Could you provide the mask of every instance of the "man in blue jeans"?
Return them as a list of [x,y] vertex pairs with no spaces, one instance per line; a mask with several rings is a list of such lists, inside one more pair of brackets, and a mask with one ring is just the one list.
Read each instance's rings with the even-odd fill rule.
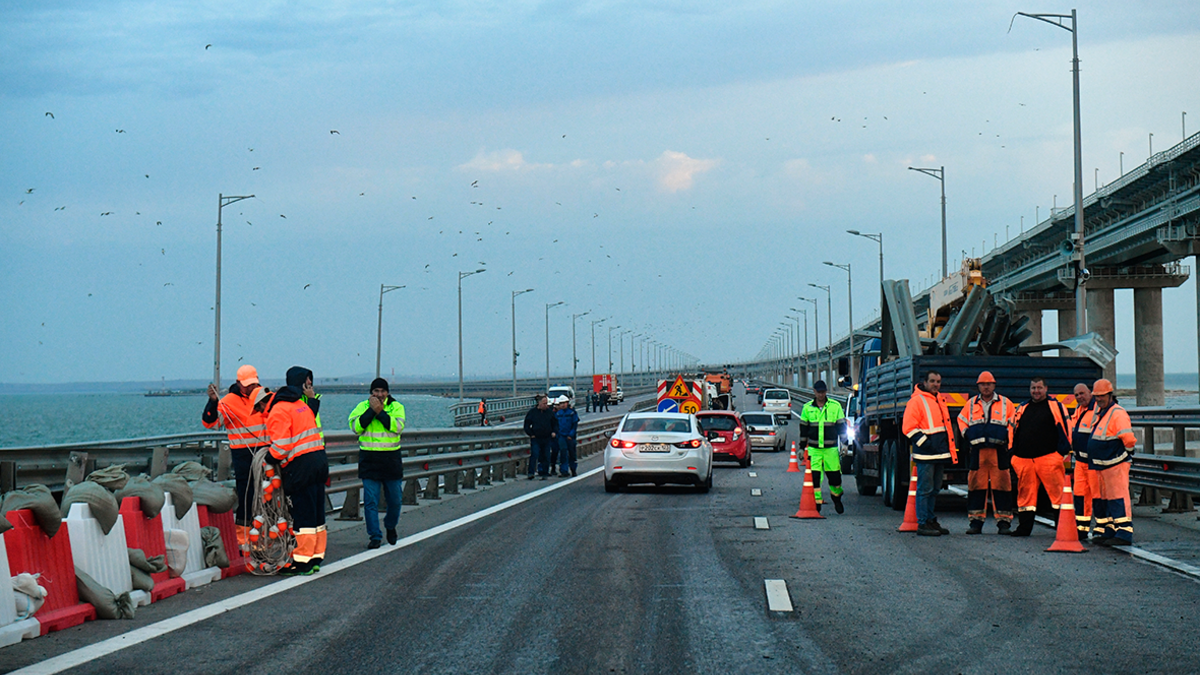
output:
[[398,537],[396,529],[402,506],[403,458],[400,449],[400,436],[405,424],[405,407],[390,396],[388,381],[377,377],[372,383],[370,397],[355,408],[349,416],[350,429],[359,437],[358,474],[363,483],[364,512],[369,540],[368,549],[380,548],[382,536],[378,515],[378,507],[381,491],[386,495],[387,509],[384,522],[388,543],[395,546]]
[[557,425],[557,439],[560,450],[560,461],[559,476],[566,477],[568,473],[572,476],[577,476],[577,450],[576,441],[579,419],[578,413],[571,407],[570,400],[565,396],[560,396],[556,401],[559,407],[556,413]]
[[917,468],[916,506],[918,525],[917,534],[923,536],[939,536],[949,534],[949,530],[939,524],[934,513],[936,495],[941,488],[944,466],[956,463],[957,455],[953,434],[953,423],[946,404],[940,395],[941,374],[931,369],[915,387],[912,396],[907,404],[902,423],[902,432],[908,437],[913,461]]
[[539,393],[536,397],[536,406],[529,410],[524,420],[524,432],[531,438],[531,453],[528,470],[528,477],[531,481],[537,472],[543,480],[548,479],[551,444],[555,442],[557,423],[557,419],[546,395]]

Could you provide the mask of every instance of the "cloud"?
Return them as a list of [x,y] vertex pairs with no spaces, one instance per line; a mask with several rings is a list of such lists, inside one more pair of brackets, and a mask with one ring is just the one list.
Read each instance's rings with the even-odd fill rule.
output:
[[481,150],[473,159],[456,167],[461,171],[514,172],[553,166],[546,164],[535,164],[526,162],[521,152],[513,149],[505,149],[497,151],[487,152]]
[[659,185],[662,189],[672,193],[689,189],[693,186],[695,177],[714,168],[719,164],[721,160],[693,158],[684,153],[666,150],[655,161],[659,171]]

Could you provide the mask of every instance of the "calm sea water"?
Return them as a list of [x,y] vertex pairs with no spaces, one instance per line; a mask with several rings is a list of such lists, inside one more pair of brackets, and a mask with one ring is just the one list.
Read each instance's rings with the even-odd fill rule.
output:
[[[205,396],[148,397],[138,394],[30,394],[26,395],[0,395],[0,447],[16,447],[135,438],[205,431],[200,419],[206,400]],[[412,395],[397,398],[406,407],[406,428],[438,428],[453,426],[448,406],[454,402],[446,398]],[[352,394],[326,394],[321,397],[321,421],[327,430],[348,430],[348,413],[366,397]]]

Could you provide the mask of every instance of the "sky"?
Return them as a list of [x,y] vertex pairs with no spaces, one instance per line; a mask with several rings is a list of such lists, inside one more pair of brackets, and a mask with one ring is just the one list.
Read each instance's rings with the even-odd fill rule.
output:
[[[851,264],[855,323],[878,313],[878,247],[845,231],[883,232],[886,274],[925,289],[940,269],[939,184],[907,166],[945,167],[951,267],[1070,203],[1072,177],[1070,33],[1014,14],[1071,10],[1013,2],[319,2],[13,2],[0,6],[0,383],[183,379],[212,377],[218,194],[256,196],[223,208],[222,373],[226,382],[243,362],[271,378],[300,363],[325,378],[374,372],[380,284],[406,286],[384,296],[382,362],[385,375],[455,378],[458,371],[458,272],[488,270],[462,280],[463,358],[467,378],[511,374],[512,291],[535,289],[515,299],[519,374],[544,374],[548,315],[550,370],[570,373],[573,317],[580,374],[591,373],[594,319],[597,371],[605,370],[609,326],[632,365],[631,335],[644,336],[713,364],[753,358],[800,296],[820,298],[821,342],[828,331],[825,297],[808,283],[831,286],[834,336],[847,332],[847,274],[821,263]],[[1200,3],[1089,2],[1078,5],[1085,194],[1144,159],[1182,140],[1182,123],[1200,131]],[[1191,281],[1163,294],[1168,372],[1196,371],[1196,285]],[[1133,371],[1132,291],[1116,292],[1118,371]],[[1044,338],[1055,338],[1053,312],[1046,312]]]

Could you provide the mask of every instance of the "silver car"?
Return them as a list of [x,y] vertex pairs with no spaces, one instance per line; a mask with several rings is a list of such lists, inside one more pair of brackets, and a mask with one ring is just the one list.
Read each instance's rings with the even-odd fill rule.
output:
[[761,449],[779,452],[785,450],[787,435],[787,421],[785,416],[767,412],[746,412],[742,414],[743,421],[747,426],[752,449]]
[[606,447],[605,456],[605,488],[607,492],[617,492],[621,486],[639,483],[652,483],[659,486],[668,483],[688,484],[696,486],[700,492],[708,492],[712,485],[712,466],[713,450],[709,440],[699,427],[694,414],[648,412],[626,414]]

